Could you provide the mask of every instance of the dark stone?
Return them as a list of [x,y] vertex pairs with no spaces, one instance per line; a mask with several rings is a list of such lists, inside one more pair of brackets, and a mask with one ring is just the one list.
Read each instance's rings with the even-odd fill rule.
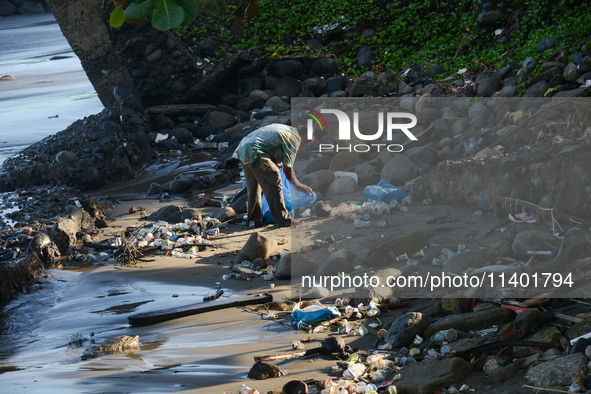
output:
[[265,83],[264,79],[259,77],[252,77],[248,78],[241,79],[238,83],[238,90],[237,94],[244,95],[250,95],[250,93],[256,90],[260,90],[264,89]]
[[174,128],[176,129],[172,129],[169,133],[169,138],[175,137],[174,138],[181,144],[192,144],[193,142],[193,137],[192,133],[188,130],[183,128]]
[[363,161],[358,153],[352,152],[338,152],[334,157],[331,162],[329,166],[329,170],[334,172],[335,171],[342,171],[347,169],[351,167],[362,163]]
[[60,151],[56,156],[56,161],[61,164],[70,165],[77,163],[79,160],[78,156],[73,152],[69,151]]
[[399,393],[425,394],[431,394],[454,383],[461,382],[470,371],[472,367],[470,363],[459,357],[454,357],[441,360],[436,360],[425,362],[414,363],[404,367],[404,373],[401,374],[402,378],[394,383]]
[[164,187],[156,183],[152,183],[147,193],[147,196],[150,197],[156,197],[163,193],[164,191]]
[[304,92],[306,91],[311,92],[314,96],[318,97],[325,93],[327,87],[327,83],[325,79],[317,77],[315,78],[309,78],[303,81],[301,87]]
[[277,116],[278,114],[277,112],[273,111],[260,111],[255,113],[254,114],[254,118],[260,120],[266,118],[264,117],[273,116]]
[[385,340],[392,343],[392,347],[399,348],[404,346],[405,347],[411,344],[416,335],[421,335],[425,329],[429,328],[430,320],[426,315],[418,312],[410,312],[404,314],[392,322],[392,323],[385,337]]
[[173,194],[179,194],[187,191],[191,189],[192,185],[193,184],[191,180],[184,178],[180,178],[172,181],[170,185],[170,192]]
[[291,76],[287,76],[280,78],[277,82],[275,86],[275,94],[280,97],[286,96],[287,97],[298,97],[302,90],[302,83],[295,78]]
[[477,90],[477,95],[487,97],[489,97],[500,88],[500,83],[498,77],[489,77],[482,80],[479,84]]
[[174,121],[173,121],[165,115],[163,114],[157,114],[151,121],[152,126],[157,130],[168,129],[172,129],[175,125]]
[[337,275],[343,272],[348,273],[353,270],[353,266],[351,262],[343,258],[337,257],[329,257],[318,269],[316,272],[316,275],[321,276],[326,276]]
[[537,47],[538,52],[542,52],[552,48],[556,46],[558,39],[559,38],[554,37],[550,37],[541,42]]
[[275,365],[266,363],[256,362],[250,370],[247,377],[251,379],[261,380],[280,377],[284,375],[280,368]]
[[591,71],[591,56],[588,55],[583,58],[578,65],[580,74],[581,73],[586,73],[590,71]]
[[87,183],[87,188],[90,190],[95,190],[103,186],[105,182],[103,174],[95,167],[89,167],[86,169]]
[[323,46],[320,40],[319,40],[315,38],[311,38],[307,40],[307,44],[313,49],[321,49]]
[[0,16],[8,16],[12,15],[17,12],[17,8],[9,1],[5,0],[1,0],[0,3]]
[[332,58],[323,58],[317,59],[312,63],[312,69],[315,74],[321,76],[325,76],[334,74],[339,71],[339,64],[337,60]]
[[150,151],[151,149],[151,144],[147,134],[146,133],[142,131],[138,131],[132,135],[132,138],[138,147],[143,151]]
[[236,104],[236,108],[237,110],[246,112],[253,109],[259,109],[264,107],[265,106],[264,102],[260,99],[259,98],[250,96],[242,99]]
[[363,163],[356,168],[355,172],[358,176],[359,180],[359,186],[364,186],[377,184],[380,179],[380,175],[375,167],[367,163]]
[[170,223],[177,223],[181,222],[185,219],[195,220],[201,220],[201,216],[198,210],[194,208],[184,208],[177,206],[173,205],[169,205],[161,208],[157,211],[149,215],[148,219],[154,221],[164,220]]
[[302,73],[304,69],[302,64],[296,60],[278,60],[272,64],[271,69],[271,74],[281,78],[289,76],[291,77],[298,78]]
[[437,151],[429,146],[425,145],[423,146],[417,147],[409,149],[406,154],[406,157],[413,162],[418,166],[425,164],[431,165],[435,165],[437,162]]
[[493,24],[503,19],[504,15],[502,12],[498,11],[488,11],[490,12],[485,12],[478,15],[478,22],[482,23],[483,24]]
[[338,77],[333,78],[328,81],[327,86],[325,93],[330,95],[332,93],[336,91],[344,91],[348,85],[348,81],[346,77],[342,76],[338,76]]
[[349,96],[350,97],[363,97],[372,93],[373,89],[374,88],[370,85],[355,85],[350,87]]
[[224,129],[229,128],[233,126],[235,122],[234,116],[228,113],[218,111],[214,111],[210,113],[208,121],[208,126],[216,127]]
[[536,59],[532,57],[529,57],[525,59],[523,63],[523,67],[529,70],[533,70],[532,71],[536,68],[537,64],[538,63]]
[[40,14],[45,12],[45,10],[42,4],[40,3],[35,2],[31,1],[24,1],[26,2],[22,3],[18,10],[20,14],[29,15],[36,14]]
[[431,66],[425,70],[425,75],[430,78],[432,78],[442,73],[443,71],[443,67],[439,65],[433,65]]
[[549,84],[545,81],[541,81],[528,88],[528,89],[526,93],[525,92],[524,97],[544,97],[545,92],[550,88]]
[[225,132],[225,130],[221,128],[217,127],[207,126],[203,126],[198,129],[193,135],[194,137],[202,140],[213,134],[214,135],[220,134]]
[[497,71],[497,73],[500,78],[504,78],[505,77],[511,72],[512,68],[511,66],[505,66],[503,67]]
[[328,169],[332,160],[330,157],[326,156],[321,156],[316,158],[311,161],[305,166],[304,171],[305,174],[309,174],[320,170]]
[[370,70],[373,66],[373,61],[377,58],[377,53],[368,46],[364,44],[359,50],[357,54],[357,59],[359,67],[364,67]]

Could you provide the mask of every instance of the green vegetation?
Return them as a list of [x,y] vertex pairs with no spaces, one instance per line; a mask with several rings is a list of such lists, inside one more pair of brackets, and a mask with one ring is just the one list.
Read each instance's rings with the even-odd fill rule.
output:
[[[280,57],[295,53],[337,53],[346,74],[357,75],[365,70],[357,66],[356,52],[363,45],[369,45],[378,55],[374,63],[375,68],[391,68],[399,72],[420,63],[425,67],[431,64],[441,64],[446,75],[455,75],[460,68],[475,72],[484,67],[499,67],[530,56],[538,57],[537,45],[548,37],[559,37],[556,49],[572,47],[591,34],[591,2],[580,0],[523,0],[513,3],[513,9],[504,9],[504,18],[492,26],[478,26],[477,15],[483,12],[483,1],[458,0],[454,1],[436,0],[325,0],[320,2],[312,0],[259,0],[260,9],[255,17],[244,21],[244,39],[231,41],[232,36],[228,33],[232,16],[246,2],[240,1],[230,2],[229,11],[198,18],[195,23],[206,24],[209,28],[180,28],[174,31],[193,47],[208,34],[214,34],[229,41],[234,48],[247,48],[253,45],[261,45],[268,50],[268,56]],[[324,36],[323,30],[329,32],[331,38],[319,51],[306,48],[307,39]],[[366,29],[373,29],[377,34],[366,38],[358,35]],[[507,31],[513,31],[506,43],[500,43],[499,39]],[[555,51],[547,51],[540,56],[542,61]],[[352,33],[345,40],[339,31]],[[225,52],[223,48],[218,51],[218,56]]]

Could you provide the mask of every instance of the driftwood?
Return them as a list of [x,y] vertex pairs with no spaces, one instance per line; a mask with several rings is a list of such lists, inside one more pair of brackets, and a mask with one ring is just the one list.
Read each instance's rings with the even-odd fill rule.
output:
[[502,204],[517,206],[529,209],[537,212],[537,217],[541,222],[542,220],[548,223],[552,224],[553,227],[556,222],[556,219],[561,219],[573,223],[579,224],[583,223],[591,225],[591,222],[574,216],[554,211],[554,209],[550,209],[525,201],[507,197],[498,196],[494,195],[494,208],[495,216],[500,217],[502,209]]
[[211,105],[207,104],[181,104],[177,105],[166,105],[150,107],[146,109],[146,112],[151,115],[163,114],[168,116],[187,115],[203,115],[215,109],[215,107]]
[[262,304],[273,301],[273,296],[267,293],[261,297],[242,297],[232,298],[228,300],[217,300],[205,303],[201,303],[149,312],[129,316],[128,320],[131,326],[145,326],[175,319],[218,310],[242,306]]

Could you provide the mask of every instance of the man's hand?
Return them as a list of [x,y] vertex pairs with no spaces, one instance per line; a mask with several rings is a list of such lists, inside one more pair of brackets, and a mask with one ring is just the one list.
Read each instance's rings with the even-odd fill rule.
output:
[[311,194],[313,192],[312,188],[306,185],[300,183],[296,186],[295,186],[298,190],[303,192],[307,194]]

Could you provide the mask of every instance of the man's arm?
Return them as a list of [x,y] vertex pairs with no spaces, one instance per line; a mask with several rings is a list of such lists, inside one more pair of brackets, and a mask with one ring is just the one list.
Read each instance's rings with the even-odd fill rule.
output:
[[313,192],[312,188],[299,182],[296,177],[295,172],[291,167],[284,166],[283,168],[286,177],[293,185],[297,189],[307,194],[309,194]]

